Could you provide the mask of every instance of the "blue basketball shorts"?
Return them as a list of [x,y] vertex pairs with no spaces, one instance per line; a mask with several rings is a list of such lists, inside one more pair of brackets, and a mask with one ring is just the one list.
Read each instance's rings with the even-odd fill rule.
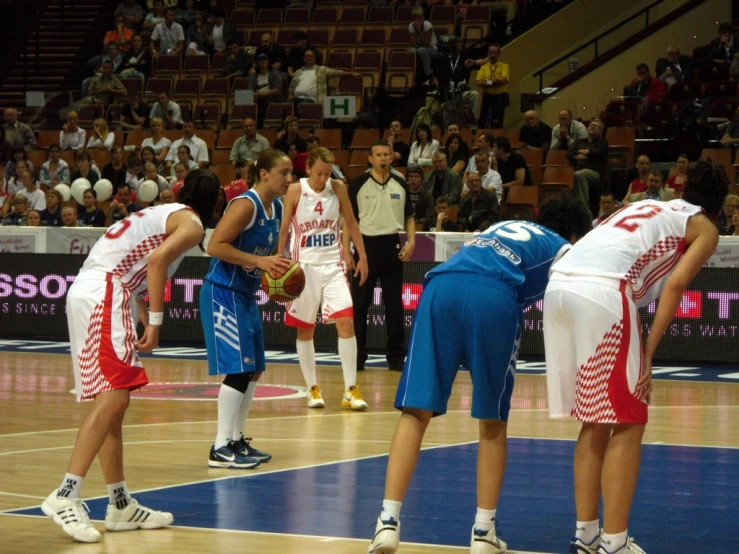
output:
[[455,377],[461,364],[470,370],[473,387],[471,416],[478,419],[508,420],[521,334],[522,310],[512,289],[496,280],[479,276],[455,273],[436,275],[427,283],[418,305],[412,330],[410,346],[396,396],[395,405],[396,409],[411,408],[431,411],[437,416],[445,413]]
[[205,280],[200,292],[200,307],[210,375],[262,372],[266,369],[264,339],[261,318],[255,298],[212,283]]

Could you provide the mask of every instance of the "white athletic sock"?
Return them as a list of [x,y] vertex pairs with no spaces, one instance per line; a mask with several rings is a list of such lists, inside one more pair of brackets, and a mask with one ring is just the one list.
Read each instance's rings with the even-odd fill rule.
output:
[[125,481],[115,483],[107,484],[107,489],[109,497],[109,504],[113,504],[117,509],[121,510],[127,506],[131,502],[131,497]]
[[232,434],[242,401],[245,395],[232,387],[222,384],[219,392],[218,401],[218,422],[217,433],[214,446],[216,450],[228,444],[229,440],[233,438]]
[[381,519],[384,521],[392,520],[399,521],[399,516],[402,505],[402,502],[385,499],[384,498],[382,508]]
[[315,360],[315,349],[313,340],[306,341],[296,340],[296,348],[301,370],[303,374],[306,385],[309,388],[317,384]]
[[357,348],[356,337],[348,338],[338,338],[338,351],[341,362],[346,391],[352,386],[356,385],[357,369]]
[[607,552],[615,552],[625,544],[628,538],[628,530],[615,534],[609,534],[603,533],[601,536],[601,544],[603,545]]
[[84,477],[79,476],[68,473],[66,473],[60,486],[57,493],[58,497],[70,499],[77,499],[81,498],[81,489],[84,483]]
[[486,532],[490,530],[494,527],[494,520],[496,516],[497,509],[491,510],[480,509],[478,506],[475,519],[475,529],[486,531]]
[[591,544],[600,533],[599,520],[595,520],[593,521],[584,522],[578,521],[576,523],[576,530],[575,537],[581,540],[586,544]]
[[241,402],[238,413],[234,421],[234,426],[232,436],[233,440],[238,440],[244,436],[244,429],[246,421],[255,392],[257,385],[257,381],[251,381],[249,384]]

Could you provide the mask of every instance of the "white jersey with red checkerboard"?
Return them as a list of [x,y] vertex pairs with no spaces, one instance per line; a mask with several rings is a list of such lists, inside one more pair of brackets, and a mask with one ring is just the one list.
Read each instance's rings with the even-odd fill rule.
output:
[[306,178],[300,179],[301,189],[300,196],[291,220],[291,241],[290,250],[293,258],[303,264],[336,264],[341,262],[341,245],[339,229],[340,207],[339,200],[334,191],[330,179],[326,182],[325,188],[320,192],[315,191],[308,183]]

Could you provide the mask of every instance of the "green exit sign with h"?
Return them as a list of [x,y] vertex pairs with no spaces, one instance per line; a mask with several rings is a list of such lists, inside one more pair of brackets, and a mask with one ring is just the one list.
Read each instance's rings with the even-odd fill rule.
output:
[[356,117],[356,96],[326,96],[324,99],[324,118],[352,118]]

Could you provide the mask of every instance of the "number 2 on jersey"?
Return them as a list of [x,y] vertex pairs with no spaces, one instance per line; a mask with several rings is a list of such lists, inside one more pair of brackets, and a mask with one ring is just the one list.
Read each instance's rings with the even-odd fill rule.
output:
[[644,213],[631,214],[621,218],[614,223],[614,227],[620,228],[630,233],[635,232],[642,224],[633,220],[651,219],[663,211],[662,207],[655,205],[638,205],[634,209]]
[[324,210],[322,205],[322,201],[318,201],[314,209],[314,212],[318,212],[320,216],[322,216]]

